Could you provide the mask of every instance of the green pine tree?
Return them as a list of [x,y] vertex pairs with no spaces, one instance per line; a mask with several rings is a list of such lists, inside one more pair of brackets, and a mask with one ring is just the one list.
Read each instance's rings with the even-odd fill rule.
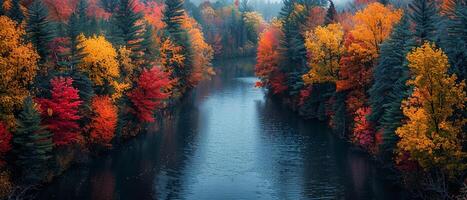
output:
[[383,130],[383,152],[390,153],[397,141],[397,137],[394,132],[403,117],[402,112],[400,108],[402,99],[406,97],[408,88],[405,84],[408,77],[409,71],[407,65],[406,55],[414,45],[412,34],[409,29],[410,25],[406,15],[401,20],[395,27],[391,35],[381,46],[381,53],[379,61],[374,71],[374,83],[368,92],[370,96],[369,101],[372,111],[369,119],[374,122],[379,130]]
[[183,5],[184,5],[184,0],[166,0],[165,3],[166,7],[165,7],[163,20],[166,24],[165,30],[169,38],[178,45],[182,47],[182,53],[185,57],[184,66],[170,66],[173,72],[172,74],[172,78],[176,78],[179,80],[178,85],[176,88],[180,93],[184,93],[185,89],[189,87],[188,79],[191,73],[192,69],[192,60],[191,45],[189,36],[186,30],[182,28],[185,12]]
[[26,28],[27,35],[29,41],[33,44],[41,58],[41,62],[45,62],[49,53],[47,46],[54,36],[53,29],[52,25],[48,19],[48,12],[46,8],[40,0],[35,0],[30,6],[28,10],[28,18]]
[[8,17],[9,17],[19,23],[21,23],[24,19],[25,18],[22,10],[21,9],[21,0],[12,0],[12,6],[8,12]]
[[458,80],[465,80],[467,73],[467,8],[467,4],[465,0],[453,0],[455,7],[451,14],[444,17],[443,20],[444,31],[440,31],[439,36],[441,39],[440,45],[445,52],[448,56],[451,65],[450,72],[454,73],[458,76]]
[[149,23],[145,23],[145,27],[143,35],[143,39],[140,44],[140,48],[139,51],[143,52],[141,60],[143,61],[143,67],[147,68],[151,68],[154,64],[158,55],[158,51],[155,45],[155,42],[153,38],[153,27]]
[[437,13],[438,13],[434,0],[413,0],[411,4],[409,4],[409,10],[411,22],[415,24],[415,29],[414,34],[418,47],[426,41],[435,41],[436,24],[438,19]]
[[112,19],[113,25],[113,31],[111,37],[114,43],[118,45],[125,46],[131,50],[133,55],[132,56],[133,60],[138,57],[141,41],[143,37],[142,33],[144,26],[138,23],[139,20],[142,20],[142,14],[135,12],[135,5],[134,0],[120,0],[118,8],[115,12]]
[[335,8],[334,4],[332,0],[329,0],[330,4],[329,9],[328,7],[326,15],[325,17],[324,24],[327,25],[334,23],[338,22],[337,21],[337,12]]
[[45,128],[41,126],[41,118],[31,97],[25,99],[22,112],[19,114],[17,122],[17,130],[13,137],[13,151],[16,156],[16,164],[19,168],[27,183],[36,183],[42,181],[46,175],[47,163],[51,156],[53,146],[51,133],[45,130]]

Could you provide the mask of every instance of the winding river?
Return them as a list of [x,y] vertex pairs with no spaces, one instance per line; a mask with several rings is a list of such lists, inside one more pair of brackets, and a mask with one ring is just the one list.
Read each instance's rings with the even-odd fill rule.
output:
[[98,200],[117,199],[192,199],[196,200],[209,199],[329,199],[405,199],[407,194],[389,180],[389,174],[381,169],[364,154],[354,150],[345,142],[334,136],[323,122],[302,120],[279,103],[267,98],[263,89],[255,88],[254,84],[257,80],[253,76],[254,59],[233,59],[214,63],[220,73],[211,80],[204,82],[186,97],[169,119],[164,119],[160,130],[147,132],[132,140],[106,155],[98,158],[83,166],[75,166],[39,192],[37,199],[94,199]]

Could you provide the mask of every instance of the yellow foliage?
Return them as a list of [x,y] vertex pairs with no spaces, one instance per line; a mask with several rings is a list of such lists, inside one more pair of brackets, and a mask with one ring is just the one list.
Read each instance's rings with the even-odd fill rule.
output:
[[119,66],[116,57],[117,57],[117,53],[110,42],[107,41],[104,36],[93,36],[89,38],[85,38],[80,34],[78,48],[82,48],[84,56],[78,66],[80,70],[88,74],[89,78],[92,80],[95,85],[99,86],[103,86],[105,82],[112,83],[114,79],[119,77]]
[[190,39],[193,57],[192,55],[192,73],[189,79],[190,85],[194,86],[200,81],[212,75],[213,70],[211,65],[211,61],[213,58],[213,49],[209,44],[205,42],[203,33],[200,28],[198,23],[192,18],[186,15],[186,19],[182,25],[183,28],[187,30],[188,34],[190,35]]
[[368,61],[372,60],[378,57],[379,54],[380,44],[391,34],[393,27],[401,18],[403,11],[399,9],[394,10],[391,6],[385,6],[378,2],[369,4],[364,10],[357,12],[353,18],[354,23],[356,24],[353,30],[349,31],[357,42],[352,43],[349,50],[357,53],[360,55],[364,55],[368,57]]
[[6,16],[0,16],[0,117],[7,121],[9,127],[14,127],[14,118],[13,113],[19,109],[20,109],[24,98],[29,95],[28,86],[32,83],[37,71],[37,63],[39,56],[30,43],[25,43],[23,39],[25,32],[21,27],[17,27],[15,22]]
[[305,44],[309,57],[309,63],[311,67],[310,71],[302,77],[306,85],[307,84],[330,82],[334,82],[338,79],[339,63],[340,59],[345,49],[343,42],[343,38],[344,32],[342,26],[338,23],[336,24],[330,24],[324,27],[320,26],[316,27],[313,32],[307,32]]
[[447,71],[449,67],[448,58],[441,49],[436,49],[434,45],[426,43],[421,47],[417,48],[407,55],[410,70],[412,74],[412,79],[407,81],[407,84],[414,87],[413,93],[407,100],[403,101],[402,107],[404,115],[408,118],[407,122],[397,129],[396,133],[400,138],[398,145],[398,151],[401,156],[406,152],[425,169],[429,169],[434,167],[439,168],[450,175],[454,175],[467,169],[467,164],[462,162],[466,157],[467,153],[462,151],[463,138],[462,137],[463,132],[462,127],[465,126],[467,120],[460,116],[456,115],[455,110],[465,112],[465,104],[467,97],[465,90],[465,81],[458,83],[456,81],[456,75],[448,75]]

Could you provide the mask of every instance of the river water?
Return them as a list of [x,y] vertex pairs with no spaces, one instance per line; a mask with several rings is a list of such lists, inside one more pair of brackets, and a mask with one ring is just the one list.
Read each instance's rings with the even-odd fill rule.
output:
[[254,88],[254,84],[257,80],[253,75],[254,59],[237,59],[215,62],[219,72],[212,80],[204,82],[185,98],[171,118],[163,121],[160,131],[149,131],[130,141],[107,155],[99,158],[84,166],[75,166],[38,193],[38,199],[133,199],[137,200],[152,199],[220,199],[395,199],[404,199],[406,195],[400,188],[387,179],[388,173],[378,168],[365,154],[352,150],[349,145],[332,135],[324,123],[320,122],[303,120],[276,102],[266,97],[264,89]]

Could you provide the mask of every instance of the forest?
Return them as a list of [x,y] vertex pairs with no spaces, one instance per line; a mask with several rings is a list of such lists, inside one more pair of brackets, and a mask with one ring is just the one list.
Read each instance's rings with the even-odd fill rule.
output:
[[466,88],[465,78],[467,67],[466,53],[467,31],[467,9],[465,0],[415,0],[407,2],[377,1],[357,0],[346,9],[338,12],[332,2],[326,9],[327,2],[286,0],[277,19],[273,19],[259,38],[257,55],[256,74],[261,80],[255,85],[268,88],[271,93],[279,98],[305,118],[313,118],[327,121],[334,133],[349,141],[375,158],[389,168],[401,173],[403,182],[417,193],[418,197],[424,199],[453,199],[452,194],[459,194],[458,199],[466,198],[467,143],[466,138],[467,129]]
[[360,151],[365,152],[383,167],[397,174],[397,180],[420,199],[467,199],[467,94],[465,78],[467,69],[467,2],[462,0],[355,0],[337,5],[331,0],[285,0],[281,2],[269,1],[227,0],[195,2],[180,0],[0,0],[0,198],[22,198],[38,186],[46,184],[58,177],[73,165],[101,155],[150,129],[202,82],[216,76],[215,59],[246,57],[256,57],[255,73],[259,81],[250,87],[266,88],[270,97],[276,99],[305,119],[326,121],[334,134],[351,143]]

